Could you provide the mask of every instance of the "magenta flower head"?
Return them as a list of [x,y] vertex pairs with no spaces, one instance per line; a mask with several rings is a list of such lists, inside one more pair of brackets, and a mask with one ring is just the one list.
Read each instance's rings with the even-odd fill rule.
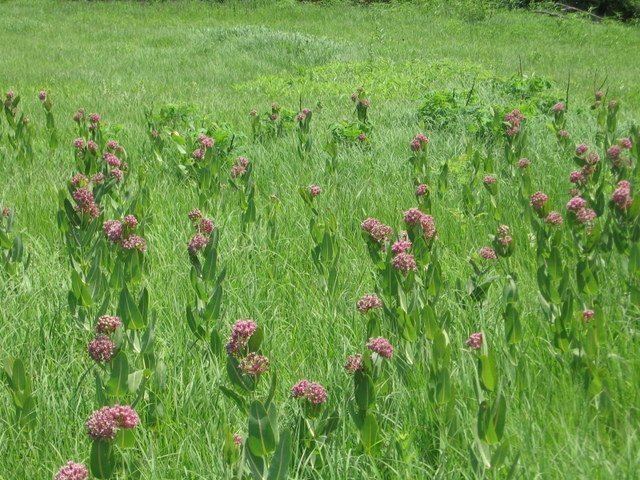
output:
[[575,171],[571,172],[569,178],[570,182],[579,185],[584,183],[585,181],[585,177],[582,171],[578,170],[579,171]]
[[618,145],[612,145],[612,146],[608,148],[606,153],[608,158],[612,160],[616,160],[620,157],[621,151],[621,147]]
[[99,146],[98,145],[95,141],[91,140],[88,140],[87,145],[87,150],[93,154],[96,154],[98,150]]
[[411,226],[419,224],[424,214],[417,208],[412,208],[404,212],[403,217],[406,224]]
[[358,135],[357,140],[360,142],[365,142],[367,139],[367,137],[365,133],[363,132]]
[[76,463],[72,461],[68,461],[65,465],[61,467],[54,477],[54,480],[88,480],[89,476],[89,472],[87,468],[84,464]]
[[582,315],[583,321],[587,322],[591,320],[592,320],[595,315],[595,313],[593,310],[589,309],[585,309],[582,313]]
[[370,217],[362,221],[361,226],[362,230],[370,234],[375,226],[379,225],[381,223],[378,219]]
[[116,330],[122,326],[122,322],[120,318],[116,316],[103,315],[99,317],[96,326],[96,332],[99,334],[106,335],[114,333]]
[[98,172],[92,176],[91,181],[94,185],[98,185],[104,182],[105,178],[105,177],[104,173],[100,172]]
[[240,447],[242,446],[243,442],[243,437],[240,435],[236,433],[234,434],[233,435],[233,441],[235,446],[239,448]]
[[72,118],[77,123],[79,123],[84,119],[85,113],[84,109],[78,109],[74,114]]
[[564,102],[557,102],[557,103],[553,105],[552,109],[554,113],[558,113],[563,112],[566,110],[566,106]]
[[566,205],[566,209],[575,213],[579,211],[585,207],[587,203],[582,197],[578,196],[575,196],[569,200]]
[[96,411],[93,412],[85,424],[89,437],[94,440],[101,441],[109,441],[114,439],[118,429],[118,425],[112,411],[112,407],[108,406],[105,406]]
[[383,307],[383,303],[377,295],[373,294],[367,294],[359,299],[356,305],[358,311],[362,314],[366,314],[370,311],[375,309],[379,309]]
[[471,348],[471,349],[478,350],[482,347],[483,343],[483,334],[480,332],[475,332],[477,333],[472,333],[465,342],[467,346]]
[[47,92],[44,90],[40,90],[38,94],[38,97],[41,102],[45,102],[47,98]]
[[197,148],[199,149],[195,149],[192,153],[192,157],[193,159],[198,161],[203,159],[205,155],[205,150],[201,148]]
[[361,227],[364,232],[368,233],[369,237],[379,244],[383,244],[387,242],[393,233],[392,229],[378,220],[370,217],[366,219],[361,223]]
[[112,407],[110,412],[115,421],[118,428],[125,429],[132,429],[136,427],[140,424],[140,419],[137,413],[131,406],[127,405],[119,405],[117,404]]
[[486,246],[481,248],[478,252],[479,256],[484,259],[487,260],[495,260],[497,259],[497,255],[494,249],[488,246]]
[[106,145],[107,150],[116,151],[120,149],[119,143],[115,140],[109,140]]
[[309,186],[309,188],[308,190],[311,197],[314,198],[320,195],[322,191],[320,186],[314,184],[314,185]]
[[600,160],[600,157],[597,152],[593,151],[588,153],[586,160],[587,164],[592,166],[597,164]]
[[190,254],[195,254],[204,249],[209,242],[209,238],[204,235],[200,233],[196,233],[189,242],[188,246],[188,250]]
[[146,240],[138,235],[132,234],[122,240],[121,245],[123,249],[128,250],[136,250],[142,253],[145,253],[147,248]]
[[296,383],[291,389],[291,394],[292,398],[302,398],[309,402],[315,406],[323,404],[327,401],[328,397],[326,390],[321,384],[304,379]]
[[268,370],[269,366],[269,359],[265,356],[254,352],[250,352],[247,356],[242,359],[239,365],[240,370],[245,374],[256,377],[264,373]]
[[578,157],[579,155],[579,157],[585,154],[589,149],[589,148],[586,144],[582,143],[584,144],[579,144],[576,148],[575,152]]
[[124,216],[123,222],[126,227],[130,229],[135,229],[138,225],[139,222],[135,216],[131,214]]
[[202,218],[200,221],[199,227],[198,228],[200,232],[206,235],[208,235],[212,233],[215,228],[215,226],[212,220],[207,218]]
[[81,150],[85,148],[85,140],[82,138],[76,138],[73,143],[74,148],[77,150]]
[[420,221],[421,229],[422,227],[424,237],[428,240],[432,239],[436,236],[437,232],[434,218],[430,215],[424,214]]
[[627,138],[622,138],[618,140],[618,142],[619,146],[623,149],[629,150],[633,147],[633,143],[631,139],[632,138],[625,137]]
[[633,203],[633,199],[631,195],[631,184],[625,180],[621,180],[618,184],[612,195],[612,200],[615,205],[619,209],[624,211],[631,207]]
[[204,148],[212,148],[214,144],[214,140],[211,138],[201,133],[198,137],[198,141],[200,145]]
[[555,211],[551,211],[547,216],[545,219],[545,222],[553,226],[561,226],[563,223],[563,218],[561,214],[559,212]]
[[527,158],[522,158],[518,160],[517,164],[518,168],[523,169],[525,169],[529,167],[531,163],[529,159]]
[[565,139],[569,139],[571,135],[570,134],[567,130],[562,129],[557,132],[557,136],[560,138]]
[[114,178],[115,178],[117,182],[121,182],[123,180],[124,176],[124,172],[118,168],[114,168],[110,171],[110,175]]
[[258,328],[256,323],[250,319],[243,319],[236,321],[232,328],[231,334],[228,342],[226,346],[227,353],[230,355],[238,355],[247,345],[251,337]]
[[429,190],[428,185],[423,183],[417,186],[415,191],[415,195],[418,197],[422,197],[428,194]]
[[89,356],[97,363],[106,363],[112,360],[116,353],[116,344],[108,336],[99,334],[88,344],[87,348]]
[[198,209],[193,209],[195,210],[190,211],[188,215],[188,218],[193,222],[195,222],[201,219],[203,216],[202,212]]
[[597,217],[596,213],[593,209],[587,208],[581,208],[576,214],[576,218],[580,224],[589,224],[594,221]]
[[543,210],[548,200],[548,196],[544,193],[539,191],[530,196],[530,205],[537,211]]
[[393,347],[387,339],[383,337],[376,337],[374,338],[370,338],[367,343],[367,348],[373,352],[386,359],[392,358],[393,354]]
[[250,162],[246,157],[238,157],[233,165],[231,170],[231,174],[230,174],[233,179],[240,177],[245,173]]
[[410,147],[412,151],[417,152],[422,150],[428,145],[429,141],[430,141],[428,137],[421,133],[418,133],[412,140],[410,143]]
[[6,92],[5,96],[6,100],[10,101],[14,99],[15,97],[15,92],[12,90],[10,90]]
[[354,374],[359,371],[362,371],[364,368],[362,356],[361,354],[349,355],[344,366],[345,370],[350,374]]
[[101,117],[100,115],[96,113],[93,113],[89,115],[89,119],[92,124],[96,124],[100,123],[101,119]]
[[483,183],[486,185],[491,185],[496,183],[497,181],[496,177],[492,175],[486,175],[483,179]]
[[119,168],[122,166],[122,162],[117,156],[110,152],[106,152],[103,154],[103,158],[108,165],[112,167],[116,167]]
[[84,187],[88,186],[89,180],[84,174],[80,173],[75,173],[71,179],[71,185],[77,188]]
[[400,272],[405,275],[412,271],[417,270],[417,264],[414,256],[406,252],[402,252],[397,255],[393,258],[392,263],[393,267]]
[[408,240],[399,240],[394,243],[391,248],[392,253],[395,255],[405,252],[406,252],[410,250],[412,246],[412,242]]
[[103,231],[108,240],[113,243],[117,243],[121,240],[123,231],[123,226],[121,222],[117,220],[106,220],[103,225]]

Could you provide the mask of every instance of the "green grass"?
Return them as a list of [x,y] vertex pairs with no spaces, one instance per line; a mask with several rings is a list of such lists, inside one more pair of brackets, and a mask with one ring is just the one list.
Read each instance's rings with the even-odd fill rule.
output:
[[[521,11],[499,11],[479,22],[467,22],[463,15],[415,6],[320,6],[305,4],[115,3],[111,2],[0,2],[0,87],[21,93],[25,109],[40,128],[44,122],[36,92],[43,87],[50,92],[62,141],[59,149],[51,155],[39,136],[34,163],[26,168],[13,162],[6,147],[0,147],[0,203],[13,206],[31,258],[27,282],[17,287],[4,282],[0,289],[0,354],[23,357],[36,388],[38,424],[32,432],[16,432],[11,423],[12,407],[5,390],[0,396],[0,479],[49,478],[68,457],[87,461],[90,446],[82,425],[94,406],[94,387],[88,376],[74,393],[81,375],[89,364],[84,348],[91,335],[71,322],[66,303],[70,269],[56,225],[57,192],[73,172],[71,114],[79,107],[100,112],[107,123],[123,126],[118,139],[127,147],[134,170],[146,168],[151,194],[148,231],[150,272],[146,280],[158,321],[157,347],[167,366],[168,385],[161,398],[165,414],[157,430],[143,432],[137,454],[131,456],[142,479],[199,479],[226,478],[221,452],[224,428],[245,432],[240,416],[216,386],[227,378],[222,363],[207,357],[192,341],[183,312],[192,295],[185,246],[191,231],[185,214],[197,203],[197,189],[156,160],[148,147],[143,109],[168,103],[187,104],[246,135],[238,151],[254,161],[261,213],[272,194],[282,201],[275,246],[267,244],[265,225],[256,226],[242,242],[236,209],[210,213],[222,228],[221,252],[228,266],[223,333],[236,318],[252,317],[267,329],[266,350],[279,377],[277,396],[285,423],[294,409],[287,388],[300,378],[309,377],[327,385],[333,406],[343,406],[352,384],[341,368],[345,357],[360,347],[365,332],[353,302],[373,288],[372,271],[358,227],[367,215],[400,227],[401,212],[415,205],[407,160],[409,139],[422,128],[416,113],[427,90],[449,88],[465,91],[479,78],[479,96],[495,103],[508,100],[489,87],[490,79],[506,80],[520,70],[541,75],[555,83],[550,91],[560,99],[570,74],[573,109],[568,124],[575,140],[593,140],[594,121],[587,107],[595,82],[606,80],[609,93],[623,100],[621,132],[640,114],[640,29],[614,23],[594,24],[578,19],[560,20]],[[466,280],[471,271],[467,259],[496,227],[494,220],[463,215],[457,184],[467,166],[456,160],[464,149],[465,131],[455,129],[430,131],[433,162],[452,159],[453,184],[446,197],[434,206],[447,293],[440,303],[452,315],[448,328],[454,350],[457,418],[448,443],[435,463],[428,464],[425,452],[429,438],[424,413],[426,392],[399,384],[385,403],[393,435],[406,434],[415,448],[413,462],[390,464],[388,478],[473,478],[467,455],[475,426],[476,400],[471,381],[475,364],[462,346],[467,334],[483,327],[497,352],[508,399],[507,433],[512,443],[511,460],[519,453],[519,478],[633,478],[637,476],[640,387],[637,318],[626,315],[619,299],[623,292],[617,262],[601,284],[599,297],[610,326],[609,363],[615,428],[605,431],[579,380],[556,353],[537,299],[534,247],[518,204],[508,188],[500,193],[501,222],[511,225],[519,248],[513,263],[520,284],[525,335],[513,364],[502,343],[501,289],[494,285],[487,305],[475,311],[462,308],[452,294],[456,279]],[[335,316],[324,300],[309,253],[308,218],[297,188],[318,182],[325,191],[318,201],[337,215],[341,248],[340,293]],[[248,112],[254,107],[265,110],[272,100],[296,111],[301,97],[304,105],[323,107],[312,123],[317,145],[309,159],[298,160],[293,137],[265,143],[251,142]],[[324,154],[318,146],[328,138],[328,124],[351,115],[350,93],[363,84],[372,99],[373,147],[343,152],[337,175],[324,174]],[[292,478],[382,478],[376,463],[357,452],[357,433],[344,409],[340,427],[327,448],[325,466],[318,469],[295,463]],[[531,121],[530,152],[535,184],[549,193],[558,207],[565,203],[570,163],[558,153],[541,117]]]

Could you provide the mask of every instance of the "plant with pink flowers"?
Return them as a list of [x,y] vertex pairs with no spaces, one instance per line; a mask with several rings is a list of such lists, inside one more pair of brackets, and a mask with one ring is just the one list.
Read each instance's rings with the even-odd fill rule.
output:
[[18,162],[23,162],[32,161],[34,154],[33,143],[33,139],[35,132],[34,127],[29,117],[24,113],[19,111],[18,106],[22,97],[10,89],[5,95],[5,98],[3,103],[6,120],[9,128],[5,135],[9,147],[15,154],[15,160]]
[[429,174],[429,166],[427,156],[427,148],[430,141],[428,137],[422,133],[417,133],[410,143],[411,158],[409,159],[412,166],[413,181],[415,185],[420,185],[421,183],[425,183],[431,180]]
[[23,361],[19,358],[10,356],[4,359],[4,364],[0,370],[0,380],[7,386],[14,409],[14,416],[13,420],[17,429],[30,428],[35,425],[36,417],[36,399],[33,389],[32,381],[25,368]]
[[310,152],[312,146],[311,121],[313,114],[312,110],[308,108],[302,108],[295,118],[297,128],[298,148],[298,152],[301,157]]
[[278,103],[273,102],[267,111],[259,112],[254,108],[249,114],[253,138],[254,140],[259,141],[269,140],[281,137],[286,133],[291,131],[294,126],[294,122],[300,122],[294,111],[281,107]]
[[243,233],[246,233],[248,226],[257,221],[256,205],[255,201],[256,193],[256,188],[255,183],[252,177],[253,165],[247,158],[242,156],[236,158],[234,165],[231,168],[229,182],[231,186],[238,194],[241,213],[241,228]]

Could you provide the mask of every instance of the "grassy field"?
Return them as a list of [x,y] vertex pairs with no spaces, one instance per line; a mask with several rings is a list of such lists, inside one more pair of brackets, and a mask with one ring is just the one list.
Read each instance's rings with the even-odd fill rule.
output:
[[[639,452],[640,360],[638,313],[628,302],[623,266],[629,257],[603,253],[597,288],[588,299],[607,324],[598,362],[607,388],[594,399],[586,392],[570,351],[559,352],[539,301],[535,236],[518,198],[517,181],[496,168],[500,186],[494,214],[481,181],[476,182],[474,215],[463,209],[462,186],[469,178],[469,159],[463,156],[470,135],[462,118],[445,127],[426,126],[418,112],[429,90],[454,90],[465,96],[473,86],[478,105],[500,104],[508,110],[522,103],[513,90],[538,78],[544,85],[531,101],[562,100],[570,77],[568,124],[573,143],[593,143],[597,126],[590,108],[595,87],[604,83],[608,98],[621,99],[617,136],[624,137],[640,114],[640,29],[613,23],[595,24],[577,18],[558,19],[520,11],[499,11],[474,22],[461,7],[449,12],[433,7],[247,4],[0,1],[0,89],[16,91],[36,130],[33,161],[17,161],[3,136],[0,140],[0,205],[11,207],[31,262],[21,281],[0,276],[0,356],[21,357],[34,385],[37,421],[31,428],[16,428],[9,391],[0,392],[0,479],[49,478],[70,458],[88,463],[91,446],[83,424],[97,405],[86,345],[92,334],[72,319],[67,303],[71,268],[56,221],[58,192],[76,171],[72,143],[77,134],[71,116],[80,107],[100,113],[127,151],[135,186],[148,186],[150,199],[144,220],[148,269],[143,280],[156,321],[156,353],[166,366],[166,386],[156,392],[163,412],[155,426],[140,425],[137,446],[125,454],[119,478],[164,479],[233,478],[222,454],[226,430],[246,436],[246,420],[217,386],[228,383],[224,355],[214,356],[188,330],[184,309],[193,300],[187,244],[192,232],[186,213],[199,206],[198,187],[175,169],[176,154],[154,155],[144,112],[168,104],[191,105],[196,117],[224,123],[238,135],[235,153],[252,160],[259,220],[242,234],[238,203],[229,188],[221,208],[202,208],[220,228],[219,254],[227,267],[220,332],[224,340],[236,318],[253,318],[266,329],[263,349],[278,377],[276,396],[282,428],[292,427],[299,410],[288,391],[301,377],[319,381],[328,389],[330,405],[341,413],[338,428],[319,450],[324,461],[315,465],[299,451],[291,460],[290,478],[506,478],[510,465],[516,465],[515,479],[629,479],[638,477]],[[354,303],[375,288],[374,270],[361,235],[360,222],[370,216],[400,228],[402,212],[416,205],[409,164],[409,141],[422,130],[430,137],[429,161],[434,171],[448,161],[450,186],[435,197],[431,213],[436,220],[443,289],[435,310],[450,339],[454,413],[436,435],[426,374],[407,382],[394,375],[377,406],[383,428],[384,452],[377,457],[362,453],[347,407],[352,400],[352,381],[342,368],[346,356],[362,348],[367,328]],[[474,472],[468,454],[474,447],[478,401],[474,390],[475,360],[464,342],[470,333],[483,330],[496,359],[507,407],[505,438],[511,444],[504,469]],[[559,211],[570,197],[568,175],[575,167],[547,127],[549,115],[532,109],[526,149],[534,190],[545,190]],[[321,211],[335,214],[341,251],[336,298],[328,299],[310,256],[309,211],[297,190],[314,183],[324,191],[315,201]],[[513,257],[501,262],[486,302],[465,306],[456,292],[472,273],[468,258],[486,243],[499,224],[509,224],[517,247]],[[253,141],[249,110],[266,111],[273,101],[296,112],[301,105],[314,109],[312,152],[300,157],[293,132],[273,140]],[[350,93],[362,85],[370,98],[370,148],[340,147],[336,172],[324,171],[331,124],[354,115]],[[507,271],[517,279],[523,334],[519,344],[505,344],[502,289]],[[49,151],[38,90],[49,91],[61,145]],[[502,143],[486,146],[486,156],[502,162]],[[272,227],[266,220],[273,196],[279,200]],[[430,342],[421,337],[415,348],[430,352]]]

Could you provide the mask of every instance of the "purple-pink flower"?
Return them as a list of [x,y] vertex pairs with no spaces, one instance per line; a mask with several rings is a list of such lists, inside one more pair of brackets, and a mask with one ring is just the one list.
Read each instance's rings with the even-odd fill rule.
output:
[[527,158],[522,158],[518,160],[517,164],[518,168],[523,169],[525,169],[529,167],[531,163],[529,159]]
[[97,363],[106,363],[112,360],[116,353],[116,344],[106,335],[99,334],[92,340],[88,344],[87,348],[89,356]]
[[422,197],[426,195],[428,193],[429,189],[427,184],[422,183],[417,186],[415,191],[415,195],[418,197]]
[[555,211],[551,211],[547,216],[545,220],[545,222],[551,225],[555,226],[559,226],[563,224],[563,218],[561,214],[559,212]]
[[391,249],[393,254],[396,255],[410,250],[412,246],[412,242],[408,240],[404,239],[402,239],[397,241],[392,245]]
[[414,256],[406,252],[402,252],[395,256],[392,260],[392,264],[395,269],[406,275],[408,272],[417,270],[417,264]]
[[226,349],[229,355],[237,355],[246,347],[250,338],[255,332],[257,328],[257,324],[251,319],[242,319],[236,321],[232,328],[231,335],[227,344]]
[[573,212],[577,212],[584,208],[586,206],[587,202],[582,197],[578,196],[575,196],[569,200],[566,205],[566,209]]
[[308,190],[311,197],[314,198],[320,195],[322,191],[320,186],[314,184],[314,185],[309,186]]
[[497,255],[494,249],[488,246],[483,246],[478,252],[479,253],[480,257],[486,260],[495,260],[497,259]]
[[614,191],[612,195],[612,200],[617,207],[621,210],[626,210],[632,205],[633,201],[631,194],[631,183],[625,180],[621,180],[623,181],[618,182],[617,187]]
[[89,472],[87,468],[84,464],[76,463],[72,461],[68,461],[65,465],[62,466],[56,474],[53,480],[87,480],[89,477]]
[[467,346],[475,350],[477,350],[481,348],[483,343],[483,334],[480,332],[475,332],[477,333],[472,333],[465,342]]
[[388,359],[392,358],[393,354],[393,347],[387,339],[383,337],[377,337],[369,339],[366,345],[368,349],[382,357]]
[[110,406],[105,406],[93,412],[85,424],[89,437],[94,440],[101,441],[109,441],[114,439],[118,429],[118,425],[114,417]]
[[122,326],[122,322],[120,318],[116,316],[103,315],[99,317],[96,326],[96,333],[106,335],[113,333]]
[[350,374],[353,374],[364,369],[363,360],[361,354],[349,355],[344,366],[345,370]]
[[374,294],[367,294],[359,299],[356,305],[357,309],[360,313],[365,314],[369,312],[370,310],[382,308],[383,304],[379,297]]
[[535,210],[539,210],[543,209],[548,200],[548,196],[544,193],[539,191],[530,196],[530,204]]
[[188,244],[188,250],[191,254],[195,254],[205,248],[209,242],[209,238],[204,235],[200,233],[196,233],[191,239]]
[[324,403],[327,401],[328,397],[326,390],[321,384],[305,380],[301,380],[293,386],[291,390],[291,396],[294,398],[302,398],[308,401],[313,405],[319,405]]
[[243,358],[240,362],[239,367],[242,372],[247,375],[256,376],[260,375],[264,373],[268,370],[269,366],[269,359],[265,356],[251,351],[248,355]]

